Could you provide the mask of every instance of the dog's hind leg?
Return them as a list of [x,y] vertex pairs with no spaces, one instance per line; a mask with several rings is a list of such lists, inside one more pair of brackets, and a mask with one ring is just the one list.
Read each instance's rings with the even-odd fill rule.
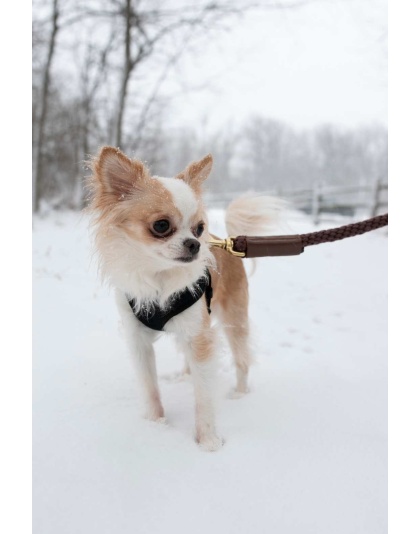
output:
[[231,350],[233,354],[236,371],[236,386],[235,393],[239,396],[248,392],[248,380],[249,368],[252,362],[251,352],[249,346],[249,341],[248,326],[243,324],[225,324],[224,328]]
[[253,359],[250,348],[249,335],[248,304],[249,306],[248,285],[245,268],[242,259],[230,256],[223,251],[215,250],[214,254],[217,260],[217,269],[211,274],[215,281],[215,311],[219,317],[233,354],[237,380],[234,397],[238,397],[248,392],[248,372]]
[[229,298],[221,308],[221,313],[224,331],[228,340],[233,355],[236,371],[236,376],[237,380],[234,396],[241,396],[248,392],[248,378],[249,368],[252,362],[252,354],[250,348],[249,336],[248,305],[247,299],[239,305]]

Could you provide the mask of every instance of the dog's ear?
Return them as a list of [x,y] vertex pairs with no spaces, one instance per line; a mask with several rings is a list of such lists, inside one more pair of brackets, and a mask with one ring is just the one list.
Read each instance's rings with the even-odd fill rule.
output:
[[206,180],[210,173],[212,168],[213,162],[213,158],[211,154],[209,154],[199,161],[190,163],[185,170],[180,173],[175,177],[178,179],[182,179],[195,190],[200,190],[202,183]]
[[102,192],[123,200],[125,196],[136,189],[140,189],[145,180],[149,178],[148,170],[142,162],[130,159],[118,149],[110,146],[104,146],[94,161],[94,175],[100,184]]

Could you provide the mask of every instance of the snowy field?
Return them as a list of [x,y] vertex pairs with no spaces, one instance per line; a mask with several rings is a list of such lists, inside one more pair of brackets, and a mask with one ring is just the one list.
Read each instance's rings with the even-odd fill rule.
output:
[[[143,420],[139,391],[120,329],[111,291],[101,286],[91,256],[86,220],[77,213],[54,213],[34,220],[33,371],[33,474],[34,534],[252,534],[386,534],[387,507],[387,234],[385,229],[340,242],[310,247],[299,257],[261,259],[250,281],[251,308],[256,364],[251,371],[249,395],[236,401],[227,397],[234,383],[234,371],[224,341],[220,349],[220,390],[218,396],[218,426],[227,443],[216,453],[203,453],[193,441],[193,384],[175,377],[184,362],[169,337],[158,340],[157,362],[167,426]],[[291,212],[288,222],[288,233],[301,233],[315,229],[304,217]],[[211,211],[211,229],[224,236],[221,211]],[[349,223],[349,219],[321,224],[317,229]]]

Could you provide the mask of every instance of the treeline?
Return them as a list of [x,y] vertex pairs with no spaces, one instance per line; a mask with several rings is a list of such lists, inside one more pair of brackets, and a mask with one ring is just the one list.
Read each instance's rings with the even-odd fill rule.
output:
[[153,159],[156,172],[175,174],[189,161],[209,152],[213,154],[215,161],[214,171],[208,185],[209,191],[233,191],[237,192],[242,190],[290,192],[297,190],[312,188],[314,183],[325,184],[369,185],[379,180],[387,182],[388,152],[387,129],[380,125],[371,125],[352,129],[331,125],[322,125],[308,130],[298,130],[281,121],[260,117],[252,117],[234,130],[230,128],[207,137],[202,141],[202,135],[198,136],[195,132],[174,132],[166,136],[162,134],[161,140],[154,153],[148,155]]
[[278,121],[255,116],[243,124],[205,135],[200,131],[168,129],[166,117],[170,111],[171,99],[162,97],[161,90],[177,62],[184,54],[194,54],[209,36],[215,37],[220,28],[226,29],[247,8],[246,3],[197,1],[179,7],[179,2],[146,0],[33,0],[33,209],[38,212],[43,202],[58,208],[81,208],[85,201],[83,182],[87,172],[84,161],[104,144],[118,146],[131,156],[139,157],[147,162],[153,173],[167,176],[176,173],[189,162],[211,151],[215,160],[215,168],[208,186],[212,191],[271,190],[289,190],[309,187],[315,180],[327,183],[367,183],[378,178],[387,179],[387,132],[383,127],[374,126],[350,130],[326,125],[309,131],[298,131]]

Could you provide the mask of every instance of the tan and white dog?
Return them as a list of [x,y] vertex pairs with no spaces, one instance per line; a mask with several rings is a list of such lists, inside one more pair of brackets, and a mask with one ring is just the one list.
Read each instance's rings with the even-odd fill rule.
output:
[[[209,247],[208,221],[202,199],[202,185],[210,173],[213,161],[211,154],[192,164],[174,178],[153,177],[142,162],[129,158],[116,148],[104,147],[92,162],[92,176],[90,180],[91,197],[90,208],[93,213],[95,243],[102,273],[115,289],[117,303],[130,350],[144,390],[147,409],[146,417],[156,421],[163,420],[164,414],[158,386],[153,344],[161,333],[142,323],[135,314],[140,308],[151,312],[156,306],[165,311],[176,295],[186,291],[195,294],[197,281],[210,272],[213,292],[211,308],[221,321],[234,357],[237,378],[236,389],[238,396],[247,392],[248,369],[252,360],[249,342],[248,299],[248,283],[242,259],[230,255],[224,251]],[[221,448],[223,441],[216,430],[213,400],[214,357],[217,351],[216,337],[204,296],[184,311],[170,319],[163,330],[174,334],[185,353],[188,371],[191,375],[195,395],[195,439],[203,449],[211,451]],[[279,202],[271,197],[243,197],[232,202],[226,211],[226,224],[229,235],[262,235],[277,217]]]

